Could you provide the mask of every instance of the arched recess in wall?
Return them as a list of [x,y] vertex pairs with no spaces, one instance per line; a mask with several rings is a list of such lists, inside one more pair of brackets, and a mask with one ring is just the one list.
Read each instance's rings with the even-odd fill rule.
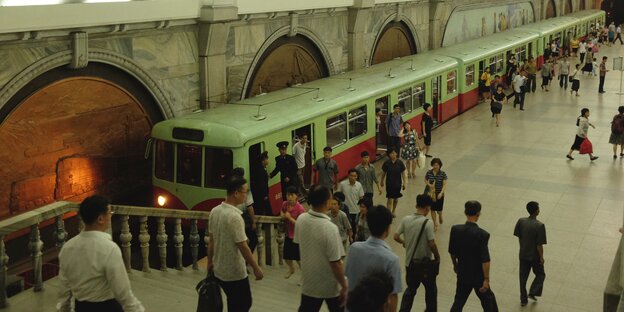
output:
[[579,3],[579,11],[585,10],[586,8],[585,0],[580,0]]
[[264,51],[253,69],[244,91],[244,98],[252,97],[264,92],[270,92],[286,88],[299,83],[306,83],[321,78],[329,76],[329,67],[319,47],[311,40],[303,35],[288,36],[284,35],[273,41]]
[[565,0],[564,14],[569,14],[573,12],[573,7],[572,0]]
[[547,3],[545,15],[546,20],[547,19],[551,18],[556,17],[556,5],[554,0],[548,0]]
[[402,21],[393,21],[389,23],[381,30],[372,53],[371,64],[376,64],[391,60],[395,58],[416,54],[417,50],[415,38],[407,24]]
[[57,200],[78,201],[87,196],[96,193],[107,196],[118,202],[126,202],[139,193],[146,195],[151,183],[150,162],[144,159],[145,147],[153,124],[163,119],[158,103],[147,88],[132,75],[114,66],[91,61],[85,69],[70,69],[65,66],[56,67],[40,74],[17,91],[0,110],[0,146],[11,147],[0,149],[0,161],[4,164],[0,169],[0,179],[5,182],[0,185],[0,219],[30,210]]

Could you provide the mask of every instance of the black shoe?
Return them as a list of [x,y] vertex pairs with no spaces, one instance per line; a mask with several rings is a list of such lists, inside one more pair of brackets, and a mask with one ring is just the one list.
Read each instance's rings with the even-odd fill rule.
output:
[[567,158],[571,160],[575,160],[574,159],[572,156],[568,155],[566,155]]
[[432,158],[433,156],[426,154],[424,155],[428,158]]
[[613,159],[617,159],[617,155],[613,155]]
[[599,91],[600,94],[606,93],[606,91]]
[[528,298],[534,301],[537,301],[537,299],[535,295],[530,294],[529,293]]
[[590,157],[590,161],[593,161],[599,158],[599,156],[593,156],[595,157]]
[[524,111],[524,109],[522,108],[519,109],[522,111]]
[[624,153],[620,153],[620,157],[624,157]]
[[523,306],[521,307],[527,306],[528,302],[529,301],[521,301],[520,305]]

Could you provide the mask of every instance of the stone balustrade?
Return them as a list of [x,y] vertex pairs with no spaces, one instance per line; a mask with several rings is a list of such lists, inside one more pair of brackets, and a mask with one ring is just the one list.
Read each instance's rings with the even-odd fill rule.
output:
[[[200,231],[199,224],[207,224],[209,212],[197,211],[188,211],[169,209],[116,205],[111,205],[114,214],[119,216],[120,227],[119,240],[124,262],[128,272],[131,273],[131,254],[133,239],[130,224],[131,218],[136,218],[139,226],[139,234],[137,238],[140,250],[141,260],[141,271],[150,272],[150,242],[151,238],[148,228],[148,223],[156,221],[156,237],[158,257],[160,261],[159,270],[167,272],[167,244],[172,242],[176,254],[175,270],[183,270],[183,248],[185,240],[182,230],[183,220],[188,220],[190,228],[188,242],[191,251],[192,269],[199,270],[198,261],[200,241]],[[12,233],[29,228],[30,232],[28,247],[32,260],[32,269],[34,274],[33,289],[36,292],[43,290],[42,269],[42,257],[43,243],[40,236],[40,224],[49,220],[53,220],[55,245],[61,248],[69,236],[65,229],[64,218],[67,214],[76,213],[78,209],[78,204],[64,201],[60,201],[35,209],[23,214],[0,221],[0,309],[8,305],[6,293],[9,258],[6,253],[5,244],[5,238]],[[271,250],[266,251],[265,242],[271,242],[274,235],[278,253],[278,263],[283,265],[283,247],[285,236],[282,218],[269,216],[256,216],[258,243],[256,252],[259,265],[276,263],[271,258]],[[209,233],[206,227],[203,231],[204,248],[208,246]],[[167,223],[173,224],[173,233],[167,233],[166,228]]]

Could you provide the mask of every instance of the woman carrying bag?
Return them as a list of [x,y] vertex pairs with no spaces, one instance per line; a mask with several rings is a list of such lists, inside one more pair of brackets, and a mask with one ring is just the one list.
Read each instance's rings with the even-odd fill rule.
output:
[[598,156],[593,156],[593,149],[591,143],[587,137],[588,129],[590,126],[595,129],[595,126],[589,122],[588,118],[590,114],[588,107],[581,110],[581,115],[577,119],[576,124],[578,128],[575,140],[569,152],[566,157],[571,160],[575,160],[571,155],[574,150],[578,150],[580,154],[589,154],[591,162],[599,158]]

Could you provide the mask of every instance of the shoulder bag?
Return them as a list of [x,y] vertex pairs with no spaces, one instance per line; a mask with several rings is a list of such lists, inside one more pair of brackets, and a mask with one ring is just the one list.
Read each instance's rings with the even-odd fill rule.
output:
[[437,276],[439,272],[439,262],[426,257],[421,259],[414,259],[415,252],[420,242],[421,237],[424,231],[428,219],[425,219],[422,226],[417,239],[416,244],[412,253],[409,264],[407,268],[406,281],[411,284],[417,281],[422,281],[430,276]]

